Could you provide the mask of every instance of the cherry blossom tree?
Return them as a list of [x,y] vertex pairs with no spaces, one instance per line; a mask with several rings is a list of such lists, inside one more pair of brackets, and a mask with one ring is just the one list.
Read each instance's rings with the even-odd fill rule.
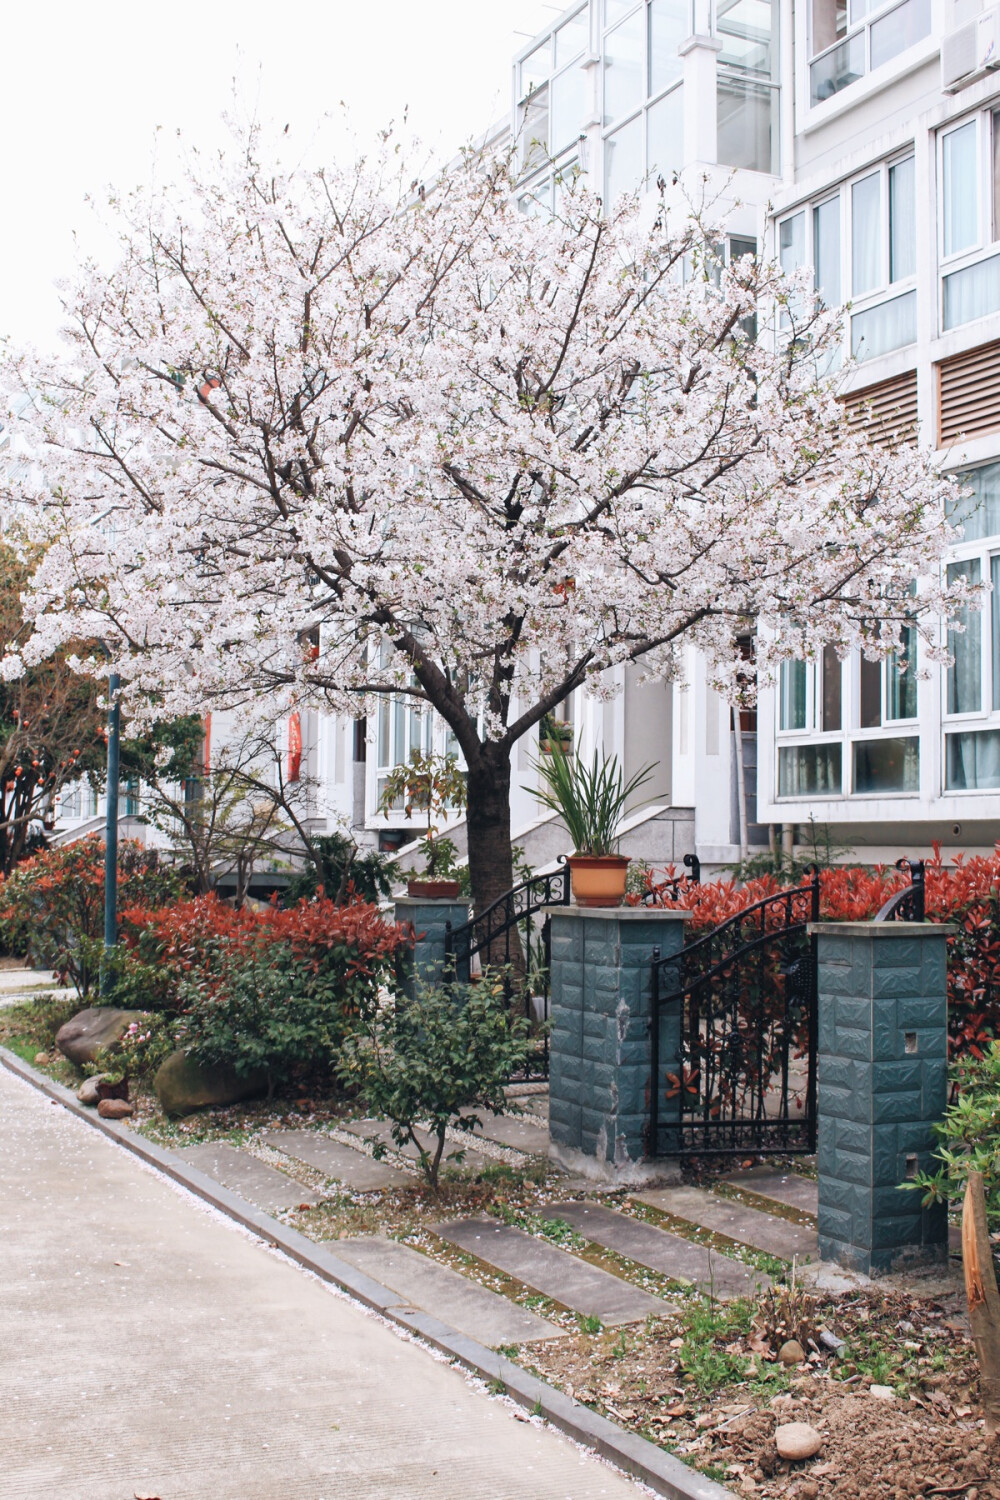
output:
[[[564,183],[559,214],[544,220],[521,211],[513,159],[468,156],[424,192],[387,141],[378,160],[322,170],[284,168],[252,131],[224,158],[194,164],[183,186],[115,203],[121,255],[110,270],[86,263],[66,291],[67,348],[59,358],[11,357],[6,373],[26,459],[15,497],[30,506],[47,543],[30,602],[36,633],[26,650],[3,665],[9,676],[70,638],[102,638],[135,701],[179,713],[220,704],[271,717],[309,704],[360,716],[388,693],[429,705],[452,729],[467,768],[470,871],[479,909],[511,884],[509,795],[513,746],[576,688],[610,696],[630,662],[657,676],[677,676],[682,643],[704,652],[714,684],[732,700],[748,690],[739,638],[757,632],[759,673],[830,643],[883,655],[899,643],[902,623],[916,619],[926,660],[939,653],[947,484],[921,452],[874,447],[846,423],[836,378],[821,374],[839,334],[837,320],[766,260],[720,261],[718,227],[670,200],[672,188],[606,209],[581,180]],[[78,665],[99,675],[109,668],[97,657]]]

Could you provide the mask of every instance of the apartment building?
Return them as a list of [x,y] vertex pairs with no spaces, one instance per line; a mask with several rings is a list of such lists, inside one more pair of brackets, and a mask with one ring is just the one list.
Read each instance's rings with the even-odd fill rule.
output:
[[[968,486],[949,569],[1000,584],[1000,10],[967,0],[587,0],[562,12],[512,60],[511,110],[490,139],[518,141],[525,213],[552,213],[569,173],[585,172],[607,201],[665,182],[676,196],[710,200],[728,219],[727,254],[763,250],[789,269],[807,265],[828,305],[848,304],[842,354],[847,404],[881,442],[916,442],[935,449]],[[924,850],[933,838],[952,850],[991,847],[1000,831],[1000,592],[951,639],[954,667],[938,668],[910,649],[883,664],[852,657],[789,664],[740,725],[708,685],[697,653],[688,652],[684,686],[623,677],[616,700],[598,705],[579,692],[561,708],[579,750],[616,752],[629,770],[656,763],[651,802],[636,811],[624,848],[661,863],[695,849],[709,870],[814,819],[867,857],[882,859]],[[452,749],[446,727],[402,697],[385,700],[367,722],[311,716],[303,744],[303,771],[315,785],[315,826],[348,824],[360,840],[396,848],[415,834],[402,813],[378,811],[387,772],[415,749]],[[537,865],[562,852],[559,837],[538,809],[531,765],[538,744],[529,736],[516,753],[513,833]],[[748,796],[737,795],[740,763]]]

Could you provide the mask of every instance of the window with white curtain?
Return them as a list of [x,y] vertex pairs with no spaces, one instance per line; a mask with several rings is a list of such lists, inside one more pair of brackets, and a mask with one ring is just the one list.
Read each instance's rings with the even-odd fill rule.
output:
[[[850,284],[854,306],[850,322],[851,355],[857,359],[870,359],[916,341],[916,291],[904,291],[905,283],[914,279],[916,270],[916,191],[914,157],[910,155],[886,162],[851,183],[848,197],[850,216]],[[866,306],[870,297],[883,299]]]
[[949,628],[947,644],[952,660],[945,675],[945,789],[951,792],[1000,789],[1000,551],[996,550],[1000,536],[1000,463],[993,463],[957,476],[966,491],[948,518],[963,531],[957,546],[962,554],[946,568],[949,583],[963,578],[973,585],[989,583],[993,589],[984,607],[961,610],[957,624],[964,628]]
[[938,139],[940,254],[944,266],[941,303],[943,332],[1000,311],[1000,254],[996,253],[1000,234],[1000,110],[985,110],[960,124],[940,131]]
[[978,120],[973,120],[943,135],[941,155],[942,187],[942,223],[943,253],[947,257],[975,247],[979,239]]

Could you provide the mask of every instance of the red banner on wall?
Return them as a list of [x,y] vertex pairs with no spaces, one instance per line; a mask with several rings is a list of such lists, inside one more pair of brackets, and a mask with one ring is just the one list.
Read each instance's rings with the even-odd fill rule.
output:
[[287,782],[297,782],[300,778],[302,749],[301,725],[299,712],[290,713],[288,724],[288,747]]

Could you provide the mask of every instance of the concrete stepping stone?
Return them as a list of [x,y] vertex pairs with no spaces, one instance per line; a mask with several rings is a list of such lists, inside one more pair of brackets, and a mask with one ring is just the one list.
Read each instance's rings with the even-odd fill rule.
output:
[[562,1219],[587,1239],[665,1276],[690,1282],[720,1298],[748,1295],[771,1284],[767,1276],[704,1246],[628,1216],[590,1202],[567,1202],[545,1209],[546,1219]]
[[666,1310],[664,1302],[621,1279],[521,1230],[486,1220],[464,1220],[437,1226],[434,1230],[441,1238],[577,1313],[598,1318],[605,1325],[638,1321],[650,1314],[661,1314]]
[[818,1212],[818,1182],[794,1172],[782,1173],[766,1167],[759,1167],[734,1174],[724,1179],[728,1184],[782,1204],[816,1216]]
[[493,1142],[531,1154],[547,1155],[550,1141],[547,1121],[543,1121],[534,1113],[521,1115],[507,1115],[483,1114],[482,1127],[474,1133]]
[[[364,1140],[372,1140],[383,1143],[391,1151],[398,1152],[406,1159],[417,1163],[419,1154],[412,1142],[400,1147],[393,1141],[391,1123],[377,1118],[343,1122],[340,1128]],[[442,1170],[450,1166],[454,1170],[480,1170],[491,1160],[473,1149],[466,1149],[461,1163],[448,1161],[449,1156],[463,1148],[453,1141],[446,1139]],[[436,1149],[436,1140],[428,1132],[417,1129],[415,1133],[425,1150],[432,1152]]]
[[489,1347],[565,1336],[564,1331],[527,1309],[443,1266],[408,1246],[380,1237],[329,1242],[332,1252],[402,1297],[401,1305],[415,1306]]
[[263,1133],[262,1139],[268,1145],[344,1184],[348,1188],[361,1192],[415,1184],[413,1175],[389,1163],[378,1161],[361,1151],[336,1140],[324,1132],[301,1130],[271,1130]]
[[222,1142],[206,1142],[182,1148],[176,1153],[183,1159],[217,1181],[223,1186],[268,1212],[279,1211],[305,1204],[313,1205],[319,1202],[319,1196],[306,1186],[244,1151]]
[[818,1237],[814,1229],[801,1226],[695,1187],[677,1186],[634,1194],[636,1200],[699,1227],[722,1234],[735,1241],[786,1260],[819,1259]]

